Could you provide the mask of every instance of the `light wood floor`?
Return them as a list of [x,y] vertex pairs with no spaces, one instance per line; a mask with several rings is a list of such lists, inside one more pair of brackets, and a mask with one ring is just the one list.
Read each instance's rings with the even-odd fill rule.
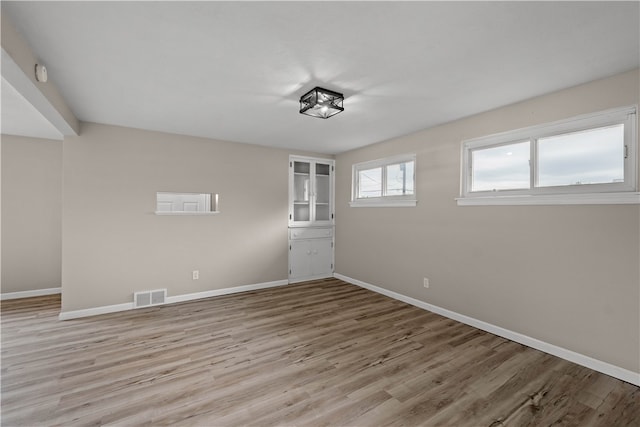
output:
[[2,361],[2,426],[63,425],[135,425],[258,426],[288,425],[303,426],[437,426],[534,426],[553,425],[596,426],[637,426],[640,419],[640,388],[605,375],[335,279],[331,279],[277,288],[69,321],[58,321],[59,297],[53,296],[1,302]]

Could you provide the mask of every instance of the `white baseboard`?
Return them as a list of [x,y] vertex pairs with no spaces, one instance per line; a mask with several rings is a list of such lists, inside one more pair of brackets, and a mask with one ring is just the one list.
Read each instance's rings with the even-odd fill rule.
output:
[[85,317],[111,313],[123,311],[132,310],[134,306],[133,302],[129,303],[125,303],[91,308],[64,312],[61,312],[58,317],[59,320],[67,320]]
[[275,287],[282,286],[290,283],[286,280],[279,280],[277,281],[267,282],[240,286],[228,288],[218,289],[188,294],[167,297],[166,303],[168,304],[193,300],[198,299],[231,294],[251,291]]
[[367,289],[372,291],[446,317],[522,344],[586,367],[640,387],[640,373],[631,371],[555,345],[467,316],[462,314],[409,297],[350,277],[335,273],[334,277],[344,281]]
[[329,277],[325,274],[318,275],[314,276],[309,276],[302,278],[298,278],[288,280],[290,284],[292,284],[310,281],[324,279],[333,277],[333,273],[330,273]]
[[[164,305],[169,304],[194,300],[211,297],[263,289],[281,286],[288,284],[288,280],[281,280],[277,281],[267,282],[213,290],[167,297]],[[134,309],[134,303],[125,303],[78,310],[62,312],[59,315],[59,320],[67,320],[97,315],[130,310]],[[158,307],[162,305],[155,305],[152,307]]]
[[0,294],[0,300],[6,300],[24,298],[57,294],[61,294],[61,287],[55,288],[39,289],[35,290],[23,291],[4,293]]

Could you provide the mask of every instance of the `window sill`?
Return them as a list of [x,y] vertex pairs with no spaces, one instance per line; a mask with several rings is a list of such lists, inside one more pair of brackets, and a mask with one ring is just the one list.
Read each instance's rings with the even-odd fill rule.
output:
[[169,212],[155,211],[154,213],[155,215],[166,216],[203,216],[219,214],[221,212],[220,211],[198,212]]
[[640,192],[619,192],[617,193],[604,193],[570,194],[538,195],[497,196],[477,197],[466,197],[456,198],[458,206],[484,206],[507,205],[604,205],[627,204],[640,204]]
[[409,200],[405,199],[403,200],[398,200],[394,201],[390,200],[371,200],[373,201],[365,200],[360,200],[352,201],[349,203],[351,207],[415,207],[417,204],[417,200]]

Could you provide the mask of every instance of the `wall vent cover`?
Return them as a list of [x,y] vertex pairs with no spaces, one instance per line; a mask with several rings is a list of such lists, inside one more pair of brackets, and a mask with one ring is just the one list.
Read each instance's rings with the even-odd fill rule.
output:
[[160,289],[156,290],[134,292],[134,308],[139,308],[158,305],[165,304],[167,291],[166,289]]

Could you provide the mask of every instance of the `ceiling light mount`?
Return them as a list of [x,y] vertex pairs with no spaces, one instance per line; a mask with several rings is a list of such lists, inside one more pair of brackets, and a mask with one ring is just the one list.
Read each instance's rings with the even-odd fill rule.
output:
[[345,110],[343,106],[344,95],[340,93],[319,87],[317,87],[304,94],[300,99],[300,113],[314,117],[326,119]]

